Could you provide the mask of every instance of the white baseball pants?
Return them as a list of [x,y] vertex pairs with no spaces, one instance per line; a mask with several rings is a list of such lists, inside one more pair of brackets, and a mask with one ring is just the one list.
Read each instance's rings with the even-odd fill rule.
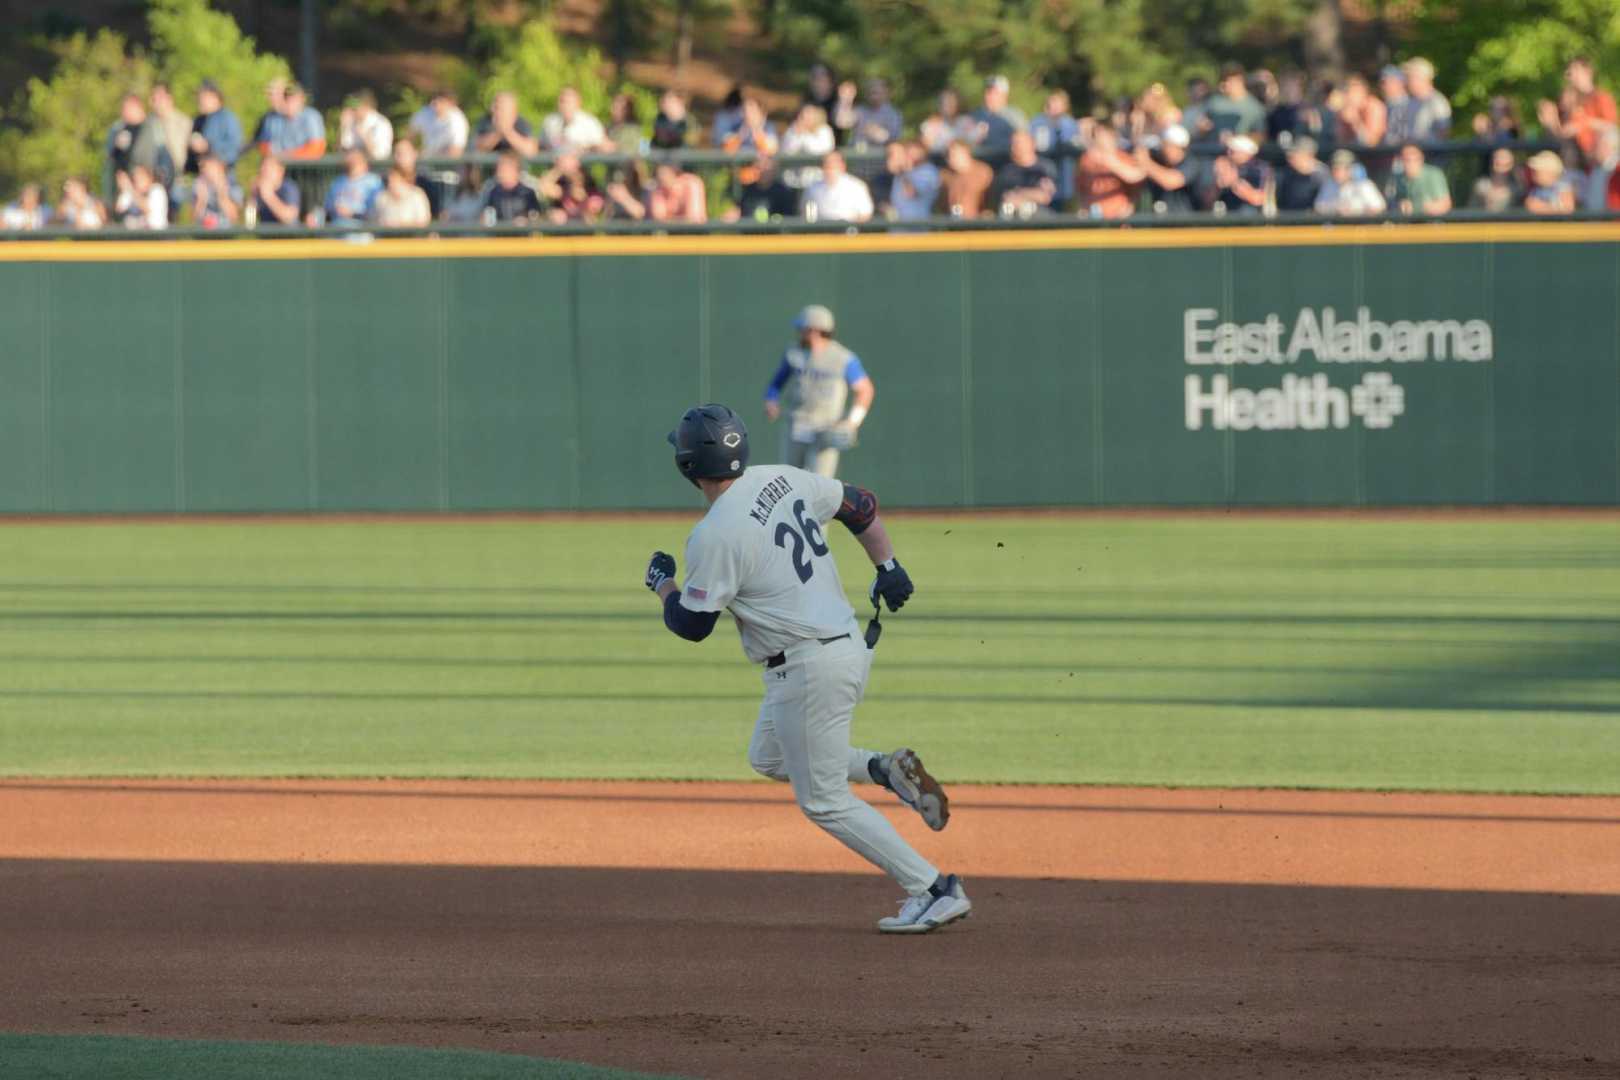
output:
[[824,645],[813,639],[788,648],[784,665],[763,671],[765,693],[748,753],[750,765],[762,775],[791,782],[797,803],[808,818],[858,854],[890,875],[911,895],[922,895],[935,882],[939,871],[906,842],[884,815],[851,791],[849,782],[871,782],[867,763],[878,754],[849,745],[852,713],[863,695],[873,657],[853,624],[849,637]]

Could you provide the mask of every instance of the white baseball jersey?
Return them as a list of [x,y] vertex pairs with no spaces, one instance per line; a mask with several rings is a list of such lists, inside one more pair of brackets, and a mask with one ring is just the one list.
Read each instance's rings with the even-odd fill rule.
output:
[[689,536],[685,551],[687,571],[680,603],[696,612],[717,612],[729,608],[738,623],[744,653],[757,664],[798,642],[852,632],[854,613],[844,593],[822,526],[832,520],[843,500],[843,486],[839,481],[784,465],[749,467],[714,503]]

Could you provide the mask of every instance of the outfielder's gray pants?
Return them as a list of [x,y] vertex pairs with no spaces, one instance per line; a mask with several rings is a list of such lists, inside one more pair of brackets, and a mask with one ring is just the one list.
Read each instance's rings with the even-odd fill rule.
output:
[[799,468],[830,478],[836,478],[840,454],[838,449],[828,446],[819,438],[813,443],[798,442],[784,435],[783,461],[788,465]]

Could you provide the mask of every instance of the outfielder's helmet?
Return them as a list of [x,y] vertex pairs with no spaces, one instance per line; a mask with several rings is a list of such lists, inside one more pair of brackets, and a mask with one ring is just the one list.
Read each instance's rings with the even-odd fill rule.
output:
[[706,404],[686,411],[676,429],[668,434],[668,440],[675,448],[675,462],[679,471],[696,485],[699,478],[722,479],[740,476],[748,464],[749,450],[747,429],[739,416],[727,407],[719,404]]
[[811,305],[804,308],[794,319],[793,328],[797,331],[814,330],[831,335],[835,330],[835,322],[833,314],[828,308],[822,305]]

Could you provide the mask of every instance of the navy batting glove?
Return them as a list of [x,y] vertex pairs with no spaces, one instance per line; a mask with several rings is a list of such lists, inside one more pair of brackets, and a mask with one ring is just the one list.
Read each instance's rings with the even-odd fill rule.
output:
[[870,590],[869,597],[875,606],[880,596],[892,612],[899,610],[913,594],[914,587],[908,574],[894,558],[879,566],[877,575]]
[[654,553],[649,562],[645,578],[646,587],[656,593],[663,582],[675,578],[677,571],[676,562],[672,556],[661,551]]

